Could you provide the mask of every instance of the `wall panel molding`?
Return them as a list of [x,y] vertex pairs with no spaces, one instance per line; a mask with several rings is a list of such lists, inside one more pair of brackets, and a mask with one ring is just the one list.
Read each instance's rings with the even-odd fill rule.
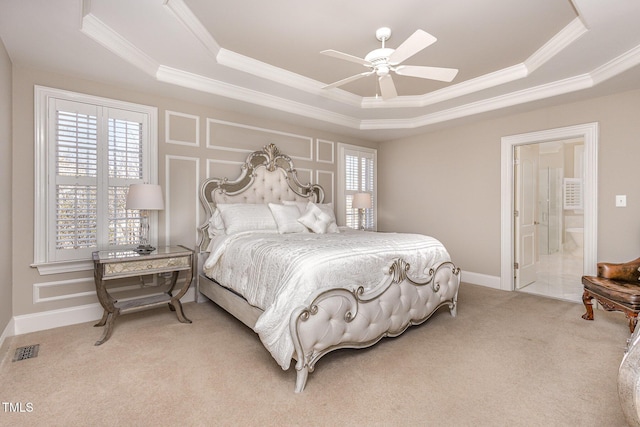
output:
[[[200,224],[200,214],[198,193],[200,180],[200,157],[194,157],[171,155],[165,155],[165,211],[165,241],[166,245],[177,244],[184,244],[189,247],[195,247],[198,238],[197,228]],[[192,233],[193,240],[172,242],[175,233],[179,233],[183,239],[189,239],[188,234]],[[176,166],[181,162],[192,166],[182,167]],[[184,225],[188,228],[190,223],[192,227],[192,231],[187,230]],[[194,212],[188,212],[190,205]],[[193,218],[188,217],[193,214]],[[184,181],[187,181],[185,186]]]
[[[165,142],[171,144],[199,147],[200,145],[200,124],[199,126],[200,118],[201,117],[193,115],[167,110],[165,112]],[[178,121],[183,122],[189,121],[189,120],[193,121],[192,140],[188,140],[187,138],[172,138],[173,132],[171,131],[175,128],[178,134]]]
[[316,171],[315,183],[321,185],[325,191],[325,203],[333,202],[335,206],[335,174],[333,171],[317,170]]
[[[316,150],[316,162],[323,163],[334,164],[335,160],[335,144],[333,141],[329,141],[320,139],[317,139]],[[329,150],[330,156],[324,157],[327,151]],[[325,145],[325,147],[321,149],[321,145]]]
[[[284,153],[288,155],[293,159],[309,161],[313,161],[313,137],[301,135],[222,120],[207,118],[206,125],[206,147],[215,150],[242,152],[247,154],[260,149],[270,143],[274,143]],[[218,135],[214,135],[212,127],[218,128]],[[225,141],[230,141],[226,145]]]
[[[96,296],[95,285],[93,277],[56,281],[33,284],[33,304],[71,299],[89,296]],[[51,288],[63,288],[66,287],[88,287],[90,290],[50,296],[42,296],[46,293],[53,293]]]

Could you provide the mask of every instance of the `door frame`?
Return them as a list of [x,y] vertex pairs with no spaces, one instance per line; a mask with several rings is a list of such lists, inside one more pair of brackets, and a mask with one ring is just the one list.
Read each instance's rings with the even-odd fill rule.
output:
[[514,195],[514,167],[513,162],[515,146],[564,139],[583,138],[585,150],[583,187],[584,195],[584,237],[583,274],[590,275],[596,275],[597,251],[597,164],[598,142],[598,122],[584,124],[527,133],[502,137],[501,142],[501,281],[500,287],[504,290],[514,290],[514,210],[515,206]]

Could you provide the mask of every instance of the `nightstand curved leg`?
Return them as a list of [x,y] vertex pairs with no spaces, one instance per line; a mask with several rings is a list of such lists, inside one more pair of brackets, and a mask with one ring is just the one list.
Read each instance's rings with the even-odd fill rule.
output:
[[104,328],[102,337],[97,341],[96,340],[95,346],[99,346],[105,342],[109,339],[113,331],[113,327],[115,322],[115,318],[118,316],[118,311],[116,311],[107,314],[106,324]]
[[174,301],[173,298],[170,304],[169,302],[169,306],[173,308],[180,322],[185,323],[192,323],[192,321],[185,316],[182,307],[182,305],[179,299],[175,299]]
[[93,326],[95,327],[100,327],[105,325],[106,324],[109,313],[107,310],[103,310],[103,315],[100,321]]

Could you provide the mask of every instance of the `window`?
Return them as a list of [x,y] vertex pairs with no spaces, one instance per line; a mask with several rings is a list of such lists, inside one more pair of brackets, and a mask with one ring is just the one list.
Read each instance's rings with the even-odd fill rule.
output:
[[367,148],[343,144],[338,144],[339,153],[338,164],[338,195],[339,199],[338,208],[338,214],[344,224],[352,228],[359,228],[359,213],[357,209],[352,208],[353,196],[357,193],[366,192],[371,194],[372,207],[364,210],[364,228],[371,230],[377,229],[376,205],[376,169],[377,165],[376,150]]
[[49,264],[67,263],[63,268],[52,272],[71,271],[86,268],[86,262],[78,265],[78,261],[90,260],[92,252],[99,249],[116,249],[137,244],[140,238],[140,211],[125,210],[125,201],[129,184],[155,181],[157,177],[156,130],[157,112],[154,108],[36,86],[36,149],[34,263],[44,275]]

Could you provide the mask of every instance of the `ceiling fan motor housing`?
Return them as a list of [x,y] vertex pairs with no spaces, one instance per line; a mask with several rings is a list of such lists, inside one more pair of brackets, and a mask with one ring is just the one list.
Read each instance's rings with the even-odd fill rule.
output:
[[388,48],[380,48],[372,51],[365,56],[365,60],[371,63],[379,76],[381,75],[388,74],[390,69],[389,65],[388,60],[390,56],[394,51],[394,49]]

